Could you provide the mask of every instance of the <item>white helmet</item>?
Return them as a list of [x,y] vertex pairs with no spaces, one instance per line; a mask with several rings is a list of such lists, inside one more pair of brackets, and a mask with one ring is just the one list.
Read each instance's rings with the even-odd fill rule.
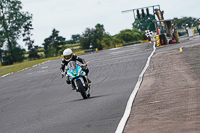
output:
[[72,57],[73,52],[72,51],[72,50],[68,48],[63,51],[63,56],[66,61],[69,61]]

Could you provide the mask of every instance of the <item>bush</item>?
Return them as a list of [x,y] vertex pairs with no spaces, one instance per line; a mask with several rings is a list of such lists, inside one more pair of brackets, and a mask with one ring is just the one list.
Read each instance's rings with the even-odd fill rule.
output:
[[55,57],[56,55],[56,47],[55,49],[52,45],[48,50],[45,51],[45,57]]
[[143,32],[138,31],[138,30],[134,28],[131,30],[132,29],[128,29],[120,31],[120,33],[116,35],[116,37],[117,39],[125,41],[126,43],[131,42],[138,41],[139,40],[143,40],[145,37],[145,33]]

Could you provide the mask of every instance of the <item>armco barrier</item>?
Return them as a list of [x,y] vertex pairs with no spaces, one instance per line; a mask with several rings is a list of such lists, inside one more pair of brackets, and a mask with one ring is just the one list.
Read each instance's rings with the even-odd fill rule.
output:
[[[85,50],[84,53],[86,53],[91,52],[91,50]],[[96,49],[92,52],[96,51],[98,51],[98,48],[94,48]]]
[[121,43],[120,45],[116,45],[116,47],[122,47],[123,45]]
[[194,33],[198,33],[198,30],[196,29],[194,29]]
[[148,40],[145,40],[141,41],[141,43],[146,43],[147,41]]
[[81,54],[85,53],[85,51],[82,51],[78,52],[73,53],[75,54]]
[[179,32],[179,36],[183,36],[186,35],[186,31],[179,31],[178,34]]
[[137,42],[130,43],[124,44],[121,45],[126,46],[136,44],[141,43],[141,41],[139,41]]
[[91,52],[91,50],[85,50],[85,53]]

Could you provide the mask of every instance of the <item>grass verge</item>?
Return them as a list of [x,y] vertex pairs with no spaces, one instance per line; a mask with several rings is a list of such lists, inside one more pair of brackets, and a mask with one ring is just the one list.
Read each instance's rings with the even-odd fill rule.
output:
[[2,66],[0,66],[0,76],[2,76],[6,74],[11,73],[17,72],[26,68],[28,68],[33,66],[44,62],[50,60],[58,59],[62,57],[51,57],[52,58],[37,59],[39,60],[28,61],[20,63],[16,63],[12,65]]

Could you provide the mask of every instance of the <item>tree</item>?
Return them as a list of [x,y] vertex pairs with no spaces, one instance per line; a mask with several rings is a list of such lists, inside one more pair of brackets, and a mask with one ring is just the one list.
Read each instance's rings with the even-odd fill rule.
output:
[[31,31],[33,28],[32,29],[32,24],[31,23],[33,22],[30,21],[28,22],[23,26],[24,30],[23,34],[21,35],[25,38],[22,40],[26,42],[26,45],[28,45],[28,50],[31,50],[33,47],[34,40],[31,40],[31,35],[32,37]]
[[86,28],[85,32],[82,35],[80,39],[80,43],[83,49],[88,49],[90,45],[91,42],[94,48],[98,48],[99,50],[103,49],[101,42],[101,41],[103,38],[103,37],[105,30],[103,25],[99,24],[98,23],[95,27],[95,29],[93,28],[89,29],[91,28]]
[[127,43],[130,42],[141,40],[145,39],[144,38],[143,34],[145,33],[140,31],[139,31],[135,28],[131,29],[133,30],[129,29],[128,29],[120,31],[121,32],[114,37],[119,38],[117,39],[122,40]]
[[112,36],[108,33],[104,33],[103,38],[101,41],[102,47],[107,49],[108,48],[114,48],[116,45],[126,43],[124,41],[117,38],[115,37],[117,36]]
[[72,35],[71,39],[72,37],[72,43],[78,43],[80,39],[80,34],[75,34],[77,35]]
[[[44,52],[46,57],[52,56],[53,54],[52,55],[53,51],[56,56],[58,55],[58,51],[60,50],[59,46],[65,44],[66,42],[64,37],[60,36],[59,35],[59,31],[58,31],[54,28],[52,31],[52,35],[49,36],[49,37],[45,39],[43,44],[41,44],[45,46],[44,47],[45,52]],[[52,54],[49,54],[50,53]]]
[[74,34],[76,35],[72,35],[70,40],[68,40],[67,39],[66,44],[74,44],[79,43],[81,35],[80,37],[80,34]]
[[0,42],[0,46],[2,46],[5,44],[7,44],[7,48],[11,55],[10,60],[15,62],[16,60],[14,53],[14,48],[16,48],[17,42],[18,38],[19,39],[22,27],[27,21],[32,19],[32,15],[27,12],[22,12],[21,9],[22,9],[21,2],[17,0],[1,0],[0,5],[0,10],[1,8],[0,15],[0,29],[2,30],[0,33],[0,38],[1,36]]
[[174,18],[174,23],[176,28],[177,27],[178,29],[182,29],[185,28],[185,27],[187,23],[189,27],[192,27],[197,25],[199,20],[198,18],[188,17],[183,17],[179,19],[178,18]]
[[124,30],[120,31],[120,32],[116,37],[120,39],[126,41],[124,42],[129,42],[134,41],[134,38],[133,33],[131,29],[128,29]]
[[142,15],[142,14],[139,15],[141,16],[138,20],[138,18],[136,18],[134,23],[132,24],[133,26],[133,28],[135,28],[141,31],[145,31],[145,30],[149,29],[150,24],[154,22],[155,20],[155,16],[151,14],[149,14],[149,18],[146,14],[145,17],[142,17]]
[[34,40],[31,39],[32,33],[31,35],[31,30],[33,30],[32,25],[32,21],[27,22],[23,27],[24,29],[24,33],[22,34],[24,38],[23,41],[25,41],[27,46],[28,46],[29,54],[29,58],[34,58],[32,59],[39,58],[40,57],[37,52],[38,48],[38,46],[34,46],[33,43],[34,45]]
[[[24,58],[25,49],[23,49],[19,46],[15,46],[17,47],[13,47],[13,51],[15,58],[15,62],[21,62],[25,59]],[[7,65],[13,64],[13,61],[11,56],[10,51],[6,51],[8,50],[4,51],[6,55],[4,59],[4,63],[5,61]]]
[[80,45],[81,45],[83,49],[88,49],[90,44],[92,41],[94,34],[94,29],[92,28],[93,29],[87,28],[86,29],[84,33],[83,33],[80,39]]
[[49,53],[49,49],[51,46],[51,38],[49,37],[45,39],[43,44],[41,45],[44,45],[44,51],[45,57],[49,57],[48,54]]
[[103,32],[105,32],[104,25],[102,23],[102,25],[98,23],[95,27],[97,29]]

